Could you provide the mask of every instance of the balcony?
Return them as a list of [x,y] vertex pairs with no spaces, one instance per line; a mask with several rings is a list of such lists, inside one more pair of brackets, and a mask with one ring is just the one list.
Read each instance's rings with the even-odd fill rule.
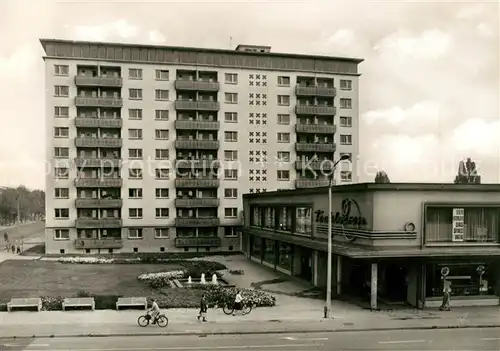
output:
[[296,170],[305,170],[324,171],[328,171],[332,169],[333,163],[331,160],[324,160],[322,161],[297,161],[295,162],[295,166]]
[[91,199],[77,198],[75,201],[75,207],[78,208],[121,208],[123,204],[123,203],[122,199]]
[[112,239],[75,239],[75,248],[78,249],[119,249],[123,248],[123,240],[114,238]]
[[220,107],[220,106],[219,102],[215,101],[194,101],[180,100],[176,100],[175,103],[175,109],[178,110],[201,111],[219,111]]
[[122,228],[122,219],[116,218],[103,218],[99,219],[87,218],[80,218],[75,221],[75,227],[78,229],[91,229],[110,228],[108,229],[115,228]]
[[219,179],[209,178],[187,179],[186,179],[179,178],[175,180],[175,184],[176,188],[181,188],[179,189],[186,188],[218,188],[220,185],[220,181]]
[[175,123],[175,128],[178,130],[197,130],[218,131],[220,128],[220,122],[216,121],[198,121],[180,120],[176,120]]
[[335,152],[336,148],[336,144],[334,143],[296,143],[296,151],[299,152]]
[[94,128],[98,127],[103,128],[122,128],[123,122],[121,118],[99,118],[79,117],[75,117],[75,127],[85,127]]
[[220,247],[221,243],[221,241],[220,237],[201,237],[183,238],[177,237],[179,238],[175,238],[175,246],[179,248],[186,247]]
[[220,167],[220,163],[221,162],[216,159],[177,159],[175,160],[176,168],[179,169],[206,169],[204,168],[212,169],[216,169]]
[[331,97],[335,97],[336,95],[336,88],[332,87],[310,86],[303,86],[297,85],[295,90],[296,96],[306,96]]
[[79,96],[75,98],[75,107],[111,107],[120,108],[123,106],[123,102],[122,98],[112,97],[85,97]]
[[174,86],[176,90],[195,91],[218,92],[220,88],[219,82],[202,81],[198,80],[199,81],[191,80],[175,80]]
[[175,200],[175,206],[179,208],[205,207],[218,207],[221,201],[217,198],[202,198],[182,199],[178,198],[176,199]]
[[76,167],[86,168],[85,167],[93,168],[91,167],[102,168],[120,168],[122,159],[116,158],[104,158],[84,157],[78,157],[74,160]]
[[316,115],[320,116],[323,115],[334,116],[336,113],[336,107],[332,106],[309,105],[297,105],[295,109],[296,114],[299,115]]
[[205,150],[218,150],[219,148],[219,141],[215,140],[179,140],[179,139],[175,141],[175,147],[178,149],[184,149]]
[[295,183],[295,187],[298,189],[308,188],[325,187],[329,186],[329,180],[327,179],[296,179]]
[[109,148],[121,148],[123,143],[121,138],[106,138],[100,137],[102,138],[84,137],[76,137],[75,140],[75,146],[78,147],[94,148],[98,147]]
[[79,178],[75,180],[75,187],[78,188],[117,188],[122,187],[123,181],[121,178]]
[[295,129],[297,134],[298,133],[319,134],[335,134],[336,130],[336,126],[335,125],[319,124],[296,124]]
[[215,218],[176,218],[175,223],[176,227],[214,227],[219,226],[219,218],[213,217]]
[[75,85],[79,87],[122,87],[123,83],[122,77],[102,77],[80,76],[75,76]]

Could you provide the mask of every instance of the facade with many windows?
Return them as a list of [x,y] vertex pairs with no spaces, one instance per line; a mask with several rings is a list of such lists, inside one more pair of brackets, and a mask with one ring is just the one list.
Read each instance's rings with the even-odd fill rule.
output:
[[[441,305],[444,283],[451,288],[452,305],[498,305],[500,293],[500,186],[492,184],[474,185],[434,184],[371,184],[344,185],[333,187],[332,206],[333,271],[332,292],[358,296],[376,309],[380,304],[388,305],[405,303],[418,308],[435,307]],[[328,188],[319,188],[244,195],[243,251],[254,261],[305,280],[319,287],[326,287],[328,224]]]
[[46,181],[46,246],[49,253],[188,252],[225,251],[239,250],[242,219],[242,194],[282,189],[321,187],[327,180],[323,174],[342,153],[352,154],[352,162],[340,164],[336,178],[341,183],[356,182],[358,143],[358,65],[363,60],[355,59],[272,53],[269,47],[239,46],[234,50],[201,49],[49,40],[41,40],[45,52],[46,82],[47,155],[51,168]]

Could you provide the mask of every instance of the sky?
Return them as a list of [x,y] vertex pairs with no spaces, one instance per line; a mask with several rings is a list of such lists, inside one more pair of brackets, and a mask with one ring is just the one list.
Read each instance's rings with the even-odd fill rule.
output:
[[470,156],[475,160],[483,183],[500,183],[499,50],[499,6],[497,1],[478,1],[474,2],[329,0],[282,1],[278,0],[258,1],[156,1],[0,0],[0,104],[2,111],[0,134],[0,185],[24,184],[32,188],[44,188],[45,174],[48,168],[45,161],[44,68],[39,37],[51,38],[223,48],[232,48],[237,44],[271,45],[274,52],[306,53],[337,56],[359,57],[366,59],[360,66],[360,181],[373,181],[373,169],[383,169],[393,182],[453,182],[460,160]]

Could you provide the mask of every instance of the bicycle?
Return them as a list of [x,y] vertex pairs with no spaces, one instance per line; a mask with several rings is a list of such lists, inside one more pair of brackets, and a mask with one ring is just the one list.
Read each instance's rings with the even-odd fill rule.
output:
[[[150,312],[146,312],[146,314],[144,315],[139,316],[137,322],[139,326],[143,327],[147,327],[150,323],[153,317],[151,316]],[[163,328],[167,326],[169,322],[168,318],[163,314],[161,314],[156,317],[156,323],[158,326]]]
[[[226,315],[230,315],[234,313],[235,311],[235,304],[233,303],[229,304],[225,304],[222,309],[223,309],[223,311]],[[241,308],[242,315],[246,315],[250,313],[251,312],[253,308],[251,304],[243,303],[242,306],[242,310]]]

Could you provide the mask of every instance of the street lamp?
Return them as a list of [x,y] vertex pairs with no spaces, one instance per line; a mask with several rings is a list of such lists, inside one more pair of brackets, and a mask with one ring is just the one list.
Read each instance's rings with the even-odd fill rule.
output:
[[334,172],[336,167],[341,161],[350,160],[350,154],[344,154],[332,165],[331,172],[329,177],[328,196],[328,202],[329,206],[328,215],[328,240],[327,263],[327,283],[326,300],[324,310],[324,318],[330,318],[331,306],[331,296],[332,274],[332,210],[332,191],[334,176]]

